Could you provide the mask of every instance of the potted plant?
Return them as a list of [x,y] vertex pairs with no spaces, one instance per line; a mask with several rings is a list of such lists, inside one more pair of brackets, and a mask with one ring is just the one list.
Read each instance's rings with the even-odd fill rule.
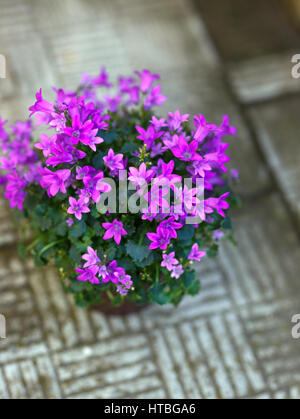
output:
[[[11,207],[15,209],[15,217],[20,235],[18,246],[21,257],[33,256],[36,266],[40,267],[50,263],[56,265],[66,292],[74,294],[75,302],[82,307],[99,307],[102,311],[124,313],[135,311],[151,302],[177,305],[185,294],[196,295],[200,286],[192,265],[206,256],[216,256],[220,239],[224,236],[232,240],[231,225],[228,209],[237,202],[230,185],[239,176],[235,170],[228,172],[226,166],[230,159],[225,153],[228,145],[223,138],[236,133],[225,115],[221,125],[208,124],[201,114],[191,117],[178,111],[170,112],[166,118],[160,118],[154,114],[153,107],[162,105],[166,98],[161,92],[161,86],[156,84],[159,76],[145,69],[129,77],[120,77],[114,91],[104,67],[96,78],[84,74],[76,92],[54,89],[56,98],[53,103],[44,99],[41,89],[36,95],[36,102],[30,109],[30,117],[26,122],[17,121],[8,131],[0,118],[0,136],[2,153],[0,181]],[[34,138],[33,125],[42,125],[45,129],[39,140]]]

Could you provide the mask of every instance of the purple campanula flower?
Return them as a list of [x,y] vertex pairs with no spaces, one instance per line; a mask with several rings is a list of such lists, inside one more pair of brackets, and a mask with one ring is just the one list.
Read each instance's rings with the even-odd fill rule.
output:
[[174,113],[170,112],[169,113],[168,125],[170,130],[172,131],[176,131],[180,130],[182,123],[186,122],[189,118],[189,114],[187,114],[181,115],[179,110],[176,110]]
[[107,230],[103,237],[104,241],[109,239],[114,238],[114,241],[118,244],[120,244],[121,239],[122,235],[127,235],[127,233],[124,228],[122,222],[120,222],[116,219],[111,223],[102,223],[102,226]]
[[90,211],[85,200],[81,199],[78,200],[78,202],[75,198],[71,197],[70,196],[69,201],[70,207],[69,207],[67,212],[70,214],[74,214],[77,219],[80,220],[82,219],[82,213],[89,213]]
[[113,86],[112,85],[109,81],[108,75],[106,71],[105,67],[102,67],[100,71],[99,75],[91,79],[91,85],[94,87],[105,87],[109,88]]
[[68,226],[68,227],[72,227],[74,224],[74,220],[72,218],[68,218],[66,221],[66,222]]
[[201,157],[196,151],[198,147],[198,141],[194,140],[190,143],[189,144],[183,136],[179,136],[178,139],[178,144],[174,147],[172,149],[173,154],[178,158],[181,160],[186,161],[190,161],[201,160]]
[[57,135],[55,135],[50,138],[45,134],[41,134],[40,139],[41,140],[40,142],[35,144],[34,147],[40,150],[42,150],[44,157],[46,157],[50,156],[51,152],[51,145],[56,142]]
[[46,168],[42,169],[41,168],[41,173],[42,177],[40,182],[43,189],[49,188],[48,189],[48,195],[51,196],[55,196],[59,191],[63,193],[64,195],[66,192],[66,184],[69,179],[71,175],[71,171],[67,169],[59,170],[55,172],[53,172]]
[[169,125],[166,123],[166,119],[164,118],[158,119],[154,115],[150,121],[151,124],[154,128],[156,132],[162,131],[161,130],[161,129]]
[[100,260],[97,254],[97,250],[95,250],[91,247],[89,246],[87,249],[88,253],[83,255],[82,258],[87,262],[84,264],[84,268],[91,267],[89,266],[97,265],[100,261]]
[[162,260],[161,265],[162,267],[166,267],[168,271],[172,271],[175,264],[176,265],[179,263],[177,259],[175,257],[175,252],[171,252],[170,254],[163,254],[163,262]]
[[136,129],[140,135],[136,137],[139,139],[143,141],[147,145],[147,149],[151,148],[155,141],[157,139],[161,137],[163,133],[163,131],[156,132],[153,126],[152,125],[148,127],[147,130],[139,126],[136,126]]
[[92,284],[99,284],[99,278],[96,276],[98,272],[98,267],[96,266],[90,266],[89,268],[81,269],[76,269],[74,270],[80,274],[77,278],[79,280],[77,281],[85,282],[87,281],[91,283]]
[[202,257],[206,255],[206,252],[204,251],[199,250],[199,247],[197,243],[195,243],[192,247],[192,248],[188,257],[189,260],[191,261],[195,260],[200,261]]
[[139,169],[134,168],[136,167],[130,167],[129,169],[129,173],[128,180],[130,180],[133,184],[137,186],[142,187],[149,183],[149,182],[154,175],[154,174],[153,170],[147,170],[147,167],[145,163],[142,163],[139,168]]
[[166,96],[161,94],[161,87],[162,86],[158,85],[154,87],[150,93],[146,98],[144,102],[144,106],[145,110],[149,110],[151,108],[155,106],[161,106],[166,99],[167,101],[167,97]]
[[[64,131],[66,135],[70,136],[70,140],[73,145],[77,145],[79,141],[85,145],[90,146],[96,144],[94,139],[98,131],[99,130],[95,129],[93,123],[89,120],[84,123],[81,122],[79,115],[74,115],[72,122],[72,127],[66,127]],[[103,142],[103,139],[100,139],[100,143]]]
[[54,112],[54,108],[53,104],[50,103],[43,99],[42,94],[42,89],[40,89],[40,91],[36,93],[36,103],[28,109],[31,111],[30,117],[36,113],[36,112],[40,112],[48,114],[52,114],[50,113]]
[[27,185],[27,182],[18,175],[16,171],[12,173],[7,175],[6,178],[7,181],[5,187],[5,192],[4,194],[5,198],[9,200],[11,208],[18,207],[20,211],[21,210],[23,209],[23,203],[27,194],[28,193],[24,190]]
[[119,170],[123,170],[124,166],[123,165],[123,154],[115,154],[113,149],[111,147],[108,152],[107,156],[103,157],[103,159],[107,167],[112,170],[119,169]]
[[183,226],[183,224],[175,221],[175,217],[173,216],[161,222],[159,226],[160,228],[165,230],[168,231],[171,238],[177,238],[177,234],[176,230],[181,229]]
[[31,119],[24,122],[22,121],[18,121],[12,126],[10,128],[13,133],[18,141],[30,140],[33,128]]
[[64,114],[65,113],[61,113],[55,112],[51,114],[52,119],[49,123],[50,126],[56,129],[56,131],[61,132],[63,132],[66,127],[66,118]]
[[157,74],[150,74],[152,73],[148,70],[146,69],[141,72],[136,71],[135,74],[137,74],[140,79],[140,90],[144,93],[148,92],[148,91],[155,80],[157,80],[161,77]]
[[108,106],[109,111],[113,113],[118,111],[119,105],[122,100],[122,97],[119,95],[111,97],[106,96],[105,98],[104,98]]
[[182,265],[176,265],[175,267],[174,265],[172,272],[171,271],[171,276],[172,278],[179,279],[180,277],[184,272]]
[[165,230],[158,227],[156,233],[148,233],[146,234],[151,243],[149,246],[149,249],[155,249],[159,248],[163,250],[166,250],[170,242],[170,237],[169,232]]
[[212,235],[213,239],[216,240],[221,240],[223,238],[224,234],[224,232],[220,230],[215,230]]
[[226,218],[226,215],[223,210],[227,210],[229,207],[229,203],[224,200],[229,196],[230,192],[227,192],[222,195],[218,198],[209,198],[205,200],[205,212],[207,213],[211,213],[215,210],[224,218]]

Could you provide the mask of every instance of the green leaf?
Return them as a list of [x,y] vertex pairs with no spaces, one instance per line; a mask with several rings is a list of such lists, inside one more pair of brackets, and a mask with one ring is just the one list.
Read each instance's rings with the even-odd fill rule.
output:
[[130,240],[126,245],[126,250],[128,255],[130,255],[135,262],[140,262],[147,258],[151,253],[151,250],[146,246],[137,244],[134,242]]
[[86,231],[87,227],[85,222],[82,220],[79,222],[78,222],[71,227],[69,235],[74,238],[78,238],[82,236]]
[[108,132],[103,131],[99,131],[98,137],[99,136],[104,139],[105,143],[110,144],[117,138],[117,133],[115,131],[111,131],[107,133]]
[[74,245],[72,245],[69,251],[69,256],[72,260],[73,262],[78,263],[81,261],[81,254],[77,247]]
[[194,235],[195,229],[192,225],[185,225],[182,229],[178,231],[178,236],[179,240],[188,241],[186,240],[192,239]]
[[219,247],[218,244],[215,244],[211,246],[207,252],[207,256],[210,258],[212,258],[216,257],[216,256],[218,252]]
[[193,269],[193,271],[185,271],[183,275],[182,282],[185,288],[190,288],[196,280],[196,273]]
[[67,229],[67,225],[65,221],[64,221],[60,223],[56,226],[56,232],[59,236],[63,236],[62,237],[66,235]]
[[188,289],[187,291],[189,295],[193,296],[199,293],[200,289],[200,287],[201,285],[199,280],[196,280]]
[[171,297],[169,292],[164,292],[165,286],[160,284],[155,283],[150,289],[149,292],[153,302],[155,302],[160,305],[164,305],[170,302]]
[[25,243],[19,242],[18,245],[18,253],[21,259],[26,260],[28,256],[28,251],[25,245],[23,244]]
[[138,148],[138,147],[135,143],[131,142],[128,142],[124,144],[121,150],[121,153],[126,153],[133,154]]
[[104,162],[103,158],[105,155],[105,153],[103,152],[99,152],[93,159],[92,161],[93,165],[96,170],[102,170],[104,167]]
[[232,227],[231,218],[228,216],[222,221],[221,226],[222,227],[225,229],[232,229]]

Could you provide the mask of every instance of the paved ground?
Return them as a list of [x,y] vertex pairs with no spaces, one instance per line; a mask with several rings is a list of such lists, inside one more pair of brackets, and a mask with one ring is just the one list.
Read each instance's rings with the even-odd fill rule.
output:
[[96,0],[0,0],[0,52],[7,57],[8,78],[0,81],[0,114],[11,120],[24,117],[26,108],[31,104],[36,90],[50,86],[74,87],[83,71],[95,73],[104,63],[113,76],[146,67],[162,74],[164,88],[169,98],[168,108],[191,112],[203,112],[212,121],[219,121],[225,111],[238,127],[239,138],[232,143],[233,165],[241,171],[240,191],[244,200],[244,209],[234,217],[239,248],[225,244],[217,261],[200,264],[197,272],[202,281],[202,292],[197,298],[185,300],[179,309],[153,307],[141,314],[125,318],[109,317],[76,309],[62,291],[55,273],[37,271],[29,264],[25,266],[18,258],[15,248],[16,237],[5,204],[0,200],[0,312],[6,315],[8,338],[0,341],[0,398],[125,398],[129,397],[178,398],[300,398],[300,342],[291,338],[291,316],[300,312],[300,256],[299,235],[300,229],[299,130],[300,81],[291,78],[291,55],[299,52],[299,28],[292,12],[283,8],[283,3],[292,5],[293,0],[275,0],[272,9],[269,2],[256,0],[251,2],[206,0]]

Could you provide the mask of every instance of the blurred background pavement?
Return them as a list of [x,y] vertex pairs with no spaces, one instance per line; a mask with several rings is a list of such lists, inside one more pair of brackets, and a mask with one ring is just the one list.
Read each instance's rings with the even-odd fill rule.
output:
[[143,313],[126,318],[110,317],[77,309],[64,294],[55,273],[39,271],[17,259],[15,232],[2,197],[0,201],[0,312],[7,317],[7,339],[0,341],[0,398],[247,398],[300,398],[300,342],[291,337],[291,316],[300,312],[300,137],[300,80],[291,77],[292,55],[300,53],[300,0],[254,0],[250,2],[235,0],[0,0],[0,53],[7,58],[7,78],[0,81],[0,115],[11,122],[28,116],[27,108],[34,102],[34,93],[42,87],[46,97],[51,94],[50,87],[75,88],[83,71],[95,75],[104,64],[112,78],[145,68],[161,74],[163,90],[169,99],[160,113],[178,109],[184,112],[203,113],[209,121],[220,123],[223,114],[228,114],[232,123],[238,127],[238,138],[231,140],[232,167],[239,168],[241,179],[237,191],[242,195],[244,205],[234,218],[238,247],[225,243],[217,260],[203,262],[197,268],[203,291],[194,299],[186,298],[178,309],[151,307]]

